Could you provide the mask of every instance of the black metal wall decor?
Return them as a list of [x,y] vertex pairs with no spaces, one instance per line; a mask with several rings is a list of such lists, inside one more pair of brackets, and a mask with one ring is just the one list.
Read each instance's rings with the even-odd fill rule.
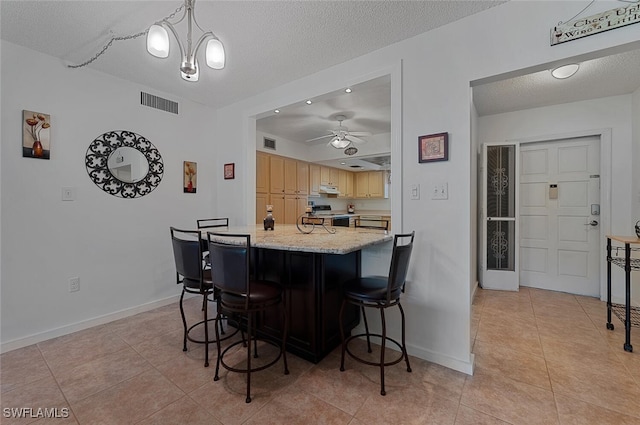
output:
[[[89,146],[86,153],[85,164],[90,178],[99,188],[112,195],[124,198],[134,198],[146,195],[155,189],[162,179],[164,170],[162,158],[157,148],[146,138],[133,132],[124,130],[108,131],[96,138]],[[128,156],[133,156],[133,159],[126,160]],[[136,168],[139,175],[135,176]],[[130,173],[133,168],[134,174]]]

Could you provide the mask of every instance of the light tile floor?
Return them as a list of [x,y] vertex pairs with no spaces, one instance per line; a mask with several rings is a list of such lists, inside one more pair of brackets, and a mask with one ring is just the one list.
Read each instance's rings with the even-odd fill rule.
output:
[[[387,396],[380,396],[378,369],[347,360],[347,371],[339,372],[339,348],[316,366],[289,354],[290,375],[284,376],[281,364],[252,376],[252,403],[245,404],[243,375],[224,371],[219,382],[213,382],[216,348],[211,349],[211,367],[203,368],[204,348],[192,343],[188,352],[182,352],[181,323],[176,304],[3,354],[0,358],[2,424],[180,424],[515,424],[640,424],[640,332],[634,328],[631,336],[637,347],[634,353],[623,352],[624,326],[614,317],[615,331],[606,331],[606,305],[596,299],[522,287],[518,293],[478,290],[472,309],[471,341],[476,363],[473,377],[412,357],[412,373],[407,373],[402,363],[387,369]],[[22,408],[69,408],[68,419],[6,418],[4,408]],[[200,318],[200,301],[196,298],[186,301],[189,320]],[[233,353],[231,361],[241,361],[245,351]]]

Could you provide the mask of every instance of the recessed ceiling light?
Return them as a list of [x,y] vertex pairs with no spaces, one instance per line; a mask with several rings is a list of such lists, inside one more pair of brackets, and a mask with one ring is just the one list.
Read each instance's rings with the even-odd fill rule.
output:
[[311,100],[307,100],[306,103],[307,105],[311,105],[312,103],[312,101]]
[[274,111],[276,114],[280,113],[280,110],[279,109],[275,109]]
[[346,88],[345,91],[347,93],[351,93],[352,91],[352,89],[350,88]]
[[577,72],[579,68],[579,64],[570,64],[561,66],[556,68],[551,71],[552,77],[559,79],[564,79],[568,78],[572,76]]
[[346,163],[344,162],[340,162],[341,165],[346,165]]

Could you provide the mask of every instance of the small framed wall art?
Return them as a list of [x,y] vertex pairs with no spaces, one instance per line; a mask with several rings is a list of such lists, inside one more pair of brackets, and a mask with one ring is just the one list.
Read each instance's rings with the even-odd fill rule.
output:
[[50,115],[27,110],[23,110],[22,125],[23,131],[22,152],[24,157],[43,159],[50,159],[50,128],[51,126]]
[[442,161],[448,161],[448,132],[429,135],[420,136],[418,140],[418,151],[419,163]]
[[197,187],[197,162],[183,161],[184,175],[184,182],[183,187],[184,185],[183,192],[186,193],[196,193]]
[[233,163],[227,163],[229,164],[224,164],[224,179],[234,179],[235,177],[235,164]]

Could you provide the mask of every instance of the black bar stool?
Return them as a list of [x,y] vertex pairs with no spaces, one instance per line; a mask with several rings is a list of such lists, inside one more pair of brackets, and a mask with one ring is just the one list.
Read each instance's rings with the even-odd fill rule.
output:
[[[403,309],[400,303],[400,296],[404,289],[415,234],[412,230],[410,234],[397,234],[394,238],[392,258],[388,277],[380,276],[373,276],[363,277],[349,281],[344,284],[344,298],[340,310],[339,317],[342,345],[341,363],[340,370],[344,372],[345,352],[356,361],[369,365],[380,367],[381,389],[380,394],[385,396],[384,368],[399,363],[402,359],[406,361],[407,371],[411,373],[411,369],[405,343],[405,317]],[[344,309],[347,302],[361,307],[365,328],[365,333],[353,335],[345,340],[344,330],[342,326]],[[368,352],[372,353],[370,338],[377,337],[381,339],[381,349],[379,362],[375,363],[364,359],[357,356],[349,350],[349,341],[365,335],[367,339]],[[385,309],[397,305],[400,310],[402,322],[402,339],[400,343],[386,335]],[[376,308],[380,311],[381,318],[382,334],[370,334],[365,313],[365,307]],[[392,361],[385,361],[385,350],[387,341],[394,343],[401,351],[400,357]],[[398,241],[405,241],[410,240],[401,246]]]
[[[252,279],[250,271],[250,258],[251,248],[250,235],[208,232],[209,253],[212,267],[212,274],[214,285],[220,292],[220,308],[216,317],[220,318],[222,314],[236,314],[242,316],[246,319],[247,336],[247,359],[246,368],[236,368],[225,363],[224,356],[230,349],[239,344],[243,344],[244,340],[232,343],[222,351],[218,343],[218,354],[214,379],[219,381],[219,368],[221,364],[228,371],[247,374],[246,403],[251,402],[250,388],[251,382],[251,373],[265,369],[273,365],[282,357],[284,362],[284,375],[289,374],[285,349],[288,323],[288,317],[284,303],[283,290],[277,283],[269,281]],[[281,306],[284,322],[283,333],[281,341],[276,341],[265,337],[261,339],[279,349],[277,356],[272,360],[262,366],[252,367],[251,341],[254,340],[254,357],[258,357],[257,348],[256,320],[260,313],[277,306]]]

